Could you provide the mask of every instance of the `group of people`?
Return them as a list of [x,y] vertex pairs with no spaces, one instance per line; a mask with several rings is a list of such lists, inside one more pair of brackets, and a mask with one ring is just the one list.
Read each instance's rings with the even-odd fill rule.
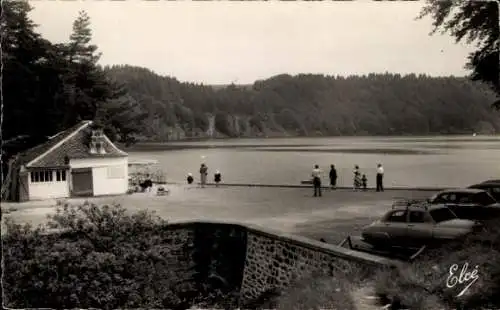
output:
[[[199,170],[200,176],[200,184],[203,189],[206,186],[208,174],[208,168],[206,164],[202,163]],[[217,170],[214,175],[214,182],[217,187],[222,180],[222,177],[221,172]],[[194,181],[194,178],[192,174],[193,173],[188,173],[187,178],[187,182],[190,186]]]
[[[361,174],[359,166],[355,165],[353,172],[353,189],[356,190],[362,189],[367,190],[367,179],[366,174]],[[321,174],[322,172],[318,165],[315,165],[311,175],[313,179],[314,197],[322,196],[322,190]],[[381,163],[377,165],[376,184],[376,191],[379,192],[384,190],[383,183],[384,169]],[[199,170],[200,178],[200,184],[203,189],[207,185],[208,169],[206,164],[202,163]],[[331,189],[336,189],[338,176],[335,165],[331,164],[329,175]],[[214,174],[214,182],[217,187],[222,180],[221,172],[217,170]],[[194,181],[193,173],[188,173],[187,178],[187,182],[190,186]]]
[[[367,178],[365,173],[361,174],[359,166],[355,165],[353,172],[353,189],[356,190],[362,189],[365,190],[367,189]],[[319,165],[315,165],[311,175],[313,179],[314,197],[322,197],[321,187],[322,189],[321,175],[321,171]],[[384,191],[383,183],[384,169],[381,163],[377,165],[376,182],[376,191],[379,192]],[[330,169],[329,176],[331,189],[336,189],[338,176],[337,171],[335,165],[331,164]]]

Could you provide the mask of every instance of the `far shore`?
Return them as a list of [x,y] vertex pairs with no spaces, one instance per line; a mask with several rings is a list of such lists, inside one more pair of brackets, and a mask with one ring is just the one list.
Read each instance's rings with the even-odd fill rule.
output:
[[[488,141],[495,138],[500,138],[499,134],[479,134],[476,136],[472,136],[472,133],[455,133],[451,134],[440,134],[418,135],[404,134],[377,136],[378,135],[356,135],[350,136],[346,135],[338,136],[296,136],[240,137],[236,138],[232,137],[217,137],[189,138],[178,140],[168,140],[164,141],[146,140],[139,141],[135,144],[128,146],[122,145],[118,143],[125,151],[157,151],[183,149],[188,149],[225,148],[252,147],[252,145],[243,145],[236,142],[241,141],[264,140],[285,140],[302,139],[306,140],[331,139],[412,139],[425,139],[432,138],[435,142],[452,140],[469,141]],[[214,142],[216,145],[206,145],[207,142]],[[290,144],[290,146],[300,146],[296,144]],[[236,144],[230,144],[235,142]]]
[[[367,191],[355,192],[351,189],[324,190],[323,197],[313,197],[311,187],[288,188],[268,187],[212,187],[200,188],[196,186],[189,187],[184,185],[166,185],[171,194],[164,196],[157,196],[154,192],[138,193],[126,195],[102,197],[61,199],[59,203],[80,204],[86,201],[100,205],[117,203],[131,211],[148,210],[153,211],[159,216],[171,222],[200,220],[249,223],[260,226],[317,239],[323,238],[330,243],[337,244],[348,235],[359,233],[360,229],[378,218],[390,209],[394,199],[409,198],[417,199],[426,198],[433,194],[433,191],[424,191],[403,189],[397,190],[387,190],[383,192]],[[46,200],[17,203],[2,202],[2,210],[10,210],[9,214],[3,213],[4,218],[11,218],[20,223],[30,223],[35,226],[46,223],[48,215],[55,212],[58,200]]]

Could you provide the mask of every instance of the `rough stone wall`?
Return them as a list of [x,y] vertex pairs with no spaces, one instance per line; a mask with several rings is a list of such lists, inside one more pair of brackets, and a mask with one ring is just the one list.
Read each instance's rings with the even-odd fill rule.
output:
[[264,292],[287,288],[293,281],[315,272],[334,276],[340,272],[348,275],[354,268],[364,270],[380,267],[388,262],[377,260],[367,254],[364,259],[362,254],[354,253],[354,257],[349,257],[349,249],[344,252],[338,249],[338,254],[332,249],[336,246],[326,245],[322,246],[313,241],[287,239],[250,230],[247,233],[247,252],[244,273],[240,293],[240,304],[244,305],[260,297]]
[[[239,304],[243,307],[262,296],[262,294],[277,289],[286,289],[296,280],[314,273],[320,273],[334,277],[340,274],[348,275],[353,271],[371,271],[376,268],[393,264],[391,260],[322,243],[308,238],[289,235],[250,225],[242,225],[229,223],[195,222],[171,224],[167,226],[168,232],[165,236],[165,243],[171,247],[173,255],[177,257],[177,265],[179,276],[201,290],[209,284],[210,289],[220,289],[226,293],[239,292]],[[218,280],[214,282],[214,274]],[[197,274],[193,277],[192,270]]]

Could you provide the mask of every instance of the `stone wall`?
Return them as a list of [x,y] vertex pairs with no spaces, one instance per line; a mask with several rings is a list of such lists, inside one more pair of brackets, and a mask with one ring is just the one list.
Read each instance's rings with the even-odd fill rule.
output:
[[170,253],[175,259],[176,278],[194,288],[193,294],[198,293],[208,296],[216,289],[226,294],[239,293],[239,305],[245,307],[253,302],[269,291],[285,289],[296,280],[317,272],[334,277],[341,275],[348,275],[354,270],[359,274],[360,270],[373,274],[373,269],[397,264],[396,261],[347,249],[306,238],[278,232],[252,225],[233,223],[208,222],[169,223],[164,229],[162,239],[165,245],[169,247]]
[[[179,230],[178,237],[186,239],[191,245],[191,257],[197,271],[196,283],[201,284],[210,284],[211,288],[217,287],[227,292],[239,292],[239,302],[241,306],[249,305],[263,294],[270,291],[285,289],[296,280],[314,273],[320,273],[334,277],[341,275],[348,275],[352,272],[372,274],[375,269],[395,265],[396,261],[364,253],[358,252],[299,236],[279,232],[253,225],[232,223],[210,222],[187,222],[168,225],[170,230]],[[219,284],[213,282],[214,278],[219,279]]]
[[275,232],[252,226],[247,226],[247,252],[244,273],[240,291],[240,304],[244,306],[259,298],[263,294],[267,292],[286,288],[295,281],[314,272],[335,277],[341,274],[348,276],[353,272],[367,274],[373,274],[374,269],[391,266],[398,263],[395,261],[376,256],[358,252],[320,242],[307,238]]

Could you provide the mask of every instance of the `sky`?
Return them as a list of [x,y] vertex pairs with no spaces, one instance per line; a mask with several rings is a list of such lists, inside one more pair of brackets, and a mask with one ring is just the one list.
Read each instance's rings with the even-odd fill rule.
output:
[[54,42],[67,42],[72,29],[72,24],[80,10],[86,10],[91,19],[94,43],[102,54],[100,63],[104,65],[127,64],[149,68],[159,74],[171,76],[183,81],[208,84],[247,84],[279,74],[314,73],[332,75],[348,75],[389,72],[394,73],[423,73],[434,76],[462,76],[468,73],[464,68],[467,56],[473,47],[462,43],[456,44],[452,36],[439,34],[428,36],[433,26],[430,18],[415,20],[423,5],[423,1],[411,2],[374,2],[364,1],[342,2],[262,2],[258,1],[246,2],[213,1],[205,2],[176,1],[51,1],[43,0],[30,2],[34,8],[31,17],[44,37]]

